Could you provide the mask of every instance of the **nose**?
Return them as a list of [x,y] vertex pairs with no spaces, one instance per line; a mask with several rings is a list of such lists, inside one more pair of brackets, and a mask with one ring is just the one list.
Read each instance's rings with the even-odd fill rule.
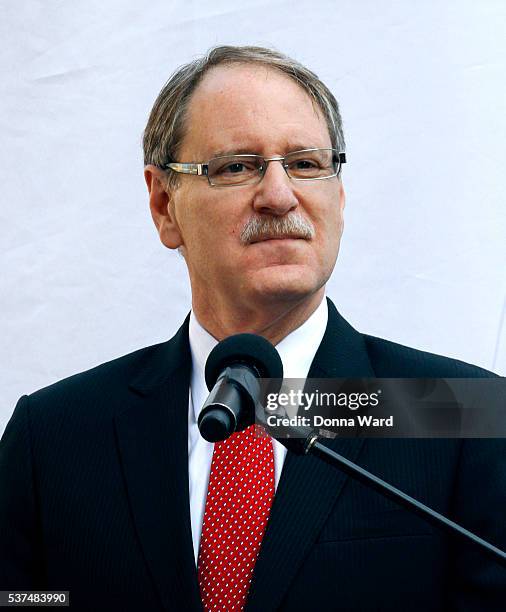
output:
[[262,180],[258,183],[253,202],[253,206],[256,212],[263,214],[269,214],[277,216],[281,216],[291,211],[296,209],[299,203],[293,189],[293,184],[279,161],[269,161]]

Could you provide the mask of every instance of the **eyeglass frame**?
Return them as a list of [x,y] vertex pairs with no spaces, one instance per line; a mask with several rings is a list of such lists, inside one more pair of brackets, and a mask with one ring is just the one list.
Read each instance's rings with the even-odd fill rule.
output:
[[[332,148],[310,148],[290,152],[285,156],[280,156],[268,158],[255,154],[233,154],[217,156],[212,158],[206,162],[168,162],[160,167],[164,170],[171,170],[177,173],[207,177],[209,185],[213,187],[237,187],[260,183],[265,175],[269,162],[273,161],[277,161],[281,162],[286,174],[290,180],[299,181],[304,181],[325,180],[336,177],[340,174],[342,168],[342,164],[346,162],[346,153],[338,151]],[[230,157],[236,158],[253,157],[260,159],[265,163],[263,172],[259,172],[259,181],[242,183],[220,184],[212,183],[207,171],[211,161]],[[339,166],[337,171],[332,175],[323,177],[301,178],[292,177],[288,173],[288,169],[284,162],[286,157],[292,154],[319,151],[332,151],[337,154]]]

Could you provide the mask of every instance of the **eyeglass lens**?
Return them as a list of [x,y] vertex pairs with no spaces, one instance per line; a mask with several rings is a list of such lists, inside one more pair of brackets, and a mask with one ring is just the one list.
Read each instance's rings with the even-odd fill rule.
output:
[[[266,163],[262,157],[254,155],[231,155],[210,159],[208,166],[208,176],[212,185],[233,185],[257,182],[261,179],[266,169]],[[292,152],[285,156],[283,164],[288,176],[297,180],[307,180],[329,178],[336,175],[339,169],[339,160],[336,152],[331,149],[316,149],[314,150]]]

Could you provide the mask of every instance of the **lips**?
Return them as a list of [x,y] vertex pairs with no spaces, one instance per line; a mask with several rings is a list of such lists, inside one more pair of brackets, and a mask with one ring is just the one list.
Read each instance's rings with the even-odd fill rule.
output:
[[306,238],[305,236],[293,234],[288,235],[269,235],[258,237],[252,240],[251,240],[250,244],[254,244],[262,242],[270,241],[275,240],[293,240],[298,239],[305,240]]

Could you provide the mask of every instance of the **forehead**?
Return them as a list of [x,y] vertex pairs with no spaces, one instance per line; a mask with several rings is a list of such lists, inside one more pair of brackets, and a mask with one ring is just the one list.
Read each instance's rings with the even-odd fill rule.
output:
[[181,149],[181,154],[202,157],[229,152],[247,151],[267,155],[283,154],[296,148],[330,147],[331,143],[326,122],[320,110],[303,88],[292,79],[278,70],[261,65],[243,64],[232,64],[211,69],[204,77],[191,97],[186,118],[186,130]]

